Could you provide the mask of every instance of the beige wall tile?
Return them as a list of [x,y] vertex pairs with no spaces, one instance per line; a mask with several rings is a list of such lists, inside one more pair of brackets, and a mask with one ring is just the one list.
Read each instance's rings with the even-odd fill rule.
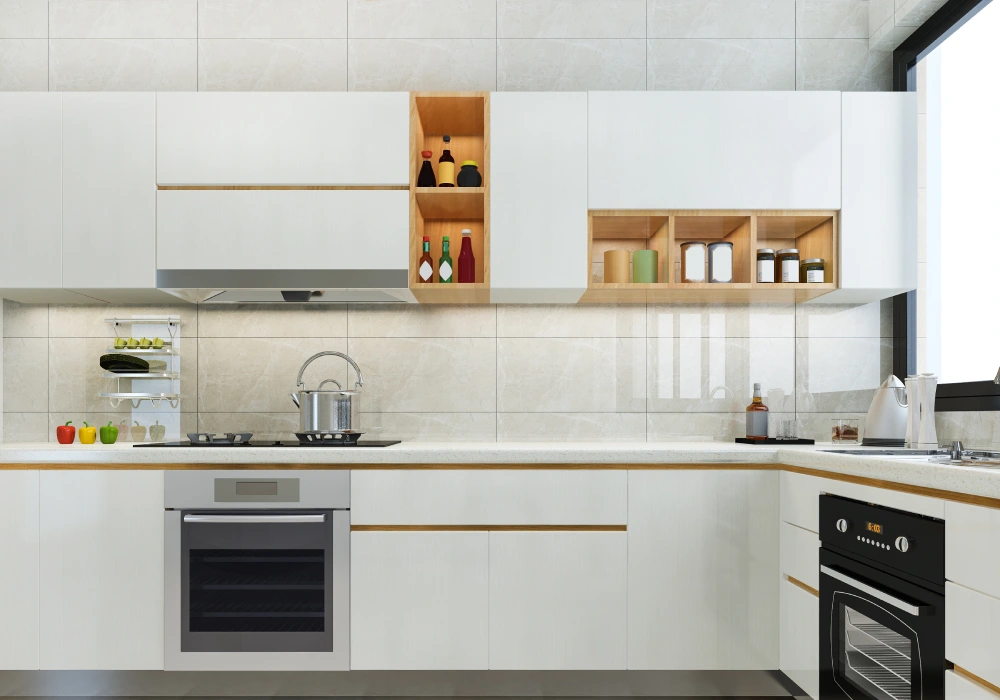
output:
[[956,440],[961,440],[966,449],[997,450],[1000,446],[1000,412],[986,411],[964,411],[960,412],[936,412],[935,417],[939,444],[948,444]]
[[870,37],[868,17],[871,0],[796,0],[796,36],[800,38],[866,38]]
[[348,0],[348,29],[350,38],[378,39],[443,38],[474,39],[492,39],[496,37],[496,3],[479,0]]
[[[54,304],[49,306],[49,337],[78,338],[115,338],[115,332],[113,327],[104,320],[115,316],[112,305],[64,305]],[[121,331],[126,335],[130,330],[123,327]]]
[[869,6],[869,36],[873,35],[887,20],[893,19],[894,15],[894,0],[868,0]]
[[892,57],[891,52],[869,51],[869,41],[862,39],[799,39],[796,43],[796,88],[802,90],[886,91],[891,89],[891,71]]
[[342,91],[347,89],[347,41],[342,39],[203,39],[198,41],[198,90],[223,91]]
[[[294,440],[294,434],[299,428],[299,412],[254,413],[248,412],[232,413],[228,412],[212,413],[201,412],[198,416],[198,425],[197,432],[220,433],[239,431],[250,431],[254,433],[254,440]],[[294,404],[289,400],[287,406],[294,409]],[[290,382],[294,385],[294,376]]]
[[645,404],[645,360],[642,339],[620,338],[504,338],[497,341],[498,410],[502,412],[564,412],[569,413],[642,412]]
[[571,338],[600,337],[643,337],[645,333],[644,325],[646,312],[644,305],[511,305],[497,307],[497,323],[496,332],[499,337],[516,338],[554,337]]
[[8,443],[41,442],[55,441],[54,431],[50,435],[48,427],[48,413],[3,413],[3,442]]
[[386,439],[454,442],[461,441],[491,442],[496,439],[496,413],[362,413],[361,421],[365,434],[362,439],[366,440]]
[[[296,410],[289,394],[294,391],[296,377],[303,363],[312,355],[324,350],[346,351],[347,343],[345,338],[246,338],[235,341],[223,338],[203,338],[198,340],[198,379],[199,413],[275,413],[292,412]],[[345,385],[347,380],[347,363],[338,358],[330,357],[318,360],[307,368],[302,380],[307,388],[315,388],[323,379],[332,378]]]
[[645,415],[641,413],[497,413],[497,441],[502,442],[571,441],[582,442],[635,441],[641,442],[646,439]]
[[2,325],[4,337],[48,337],[48,305],[42,304],[24,304],[4,299],[3,304],[3,321]]
[[646,80],[645,41],[638,39],[502,39],[497,42],[497,91],[574,91],[597,90],[642,90]]
[[48,89],[48,62],[47,41],[43,39],[0,39],[0,91],[44,91]]
[[372,413],[399,412],[492,412],[496,410],[496,345],[493,339],[465,338],[350,338],[349,353],[361,368],[365,379],[361,410]]
[[347,0],[200,0],[198,8],[198,36],[203,39],[224,38],[292,39],[297,38],[347,38]]
[[0,38],[37,39],[48,39],[48,3],[44,0],[1,0],[0,5]]
[[731,441],[737,437],[745,437],[745,412],[733,413],[651,413],[646,415],[647,429],[647,442]]
[[350,39],[348,50],[348,89],[382,91],[490,91],[496,89],[496,40],[489,39]]
[[197,5],[195,0],[50,0],[49,7],[49,38],[96,39],[155,39],[197,38]]
[[650,39],[648,43],[648,71],[646,88],[651,90],[795,90],[795,41],[790,39]]
[[216,305],[209,304],[198,307],[199,335],[203,338],[277,337],[282,338],[305,337],[347,337],[347,311],[346,304],[295,305],[291,308],[287,305],[260,304]]
[[891,339],[867,338],[799,338],[797,342],[796,359],[796,408],[798,412],[867,412],[876,389],[891,372]]
[[348,311],[348,324],[351,338],[406,337],[412,338],[425,337],[481,337],[494,338],[496,334],[497,307],[490,305],[413,305],[401,306],[381,304],[367,305],[352,304]]
[[197,48],[195,39],[56,39],[49,42],[49,89],[56,91],[168,91],[197,89]]
[[718,305],[650,304],[647,308],[647,336],[652,337],[732,337],[795,337],[795,308],[793,304]]
[[642,0],[497,0],[497,33],[500,38],[629,38],[646,39],[646,2]]
[[[48,343],[49,356],[47,381],[48,411],[53,412],[80,412],[105,413],[111,409],[109,401],[98,396],[102,392],[117,391],[118,381],[104,378],[99,363],[100,356],[106,352],[108,340],[99,338],[49,338]],[[144,391],[137,385],[132,388],[132,381],[122,381],[122,391]],[[149,391],[169,391],[169,383],[165,380],[156,384],[156,388]]]
[[900,26],[919,27],[925,22],[946,3],[946,0],[895,0],[895,16],[896,24]]
[[48,341],[44,338],[3,338],[3,409],[5,413],[27,413],[44,412],[48,410]]
[[[891,315],[888,327],[883,329],[883,313],[880,301],[862,305],[806,304],[798,305],[796,312],[796,332],[799,337],[826,338],[863,337],[868,338],[891,337]],[[883,330],[888,332],[889,336],[883,336]]]
[[795,39],[795,11],[794,0],[650,0],[647,4],[648,26],[648,38],[705,38],[709,39],[784,38]]

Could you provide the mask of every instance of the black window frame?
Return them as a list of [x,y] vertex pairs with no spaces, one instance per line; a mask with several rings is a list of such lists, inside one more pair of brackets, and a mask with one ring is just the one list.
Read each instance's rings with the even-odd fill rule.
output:
[[[949,0],[893,52],[893,91],[916,91],[916,64],[988,4],[992,0]],[[893,373],[902,379],[916,373],[916,291],[912,291],[893,297]],[[935,407],[937,411],[1000,411],[1000,386],[991,380],[982,381],[938,384]]]

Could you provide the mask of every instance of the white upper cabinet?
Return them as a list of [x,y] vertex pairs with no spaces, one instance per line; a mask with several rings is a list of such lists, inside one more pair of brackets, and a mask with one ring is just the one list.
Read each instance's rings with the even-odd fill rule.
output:
[[401,92],[377,93],[265,93],[159,93],[157,104],[157,183],[167,185],[409,185],[409,94]]
[[[589,209],[841,209],[840,94],[835,92],[597,92],[589,94]],[[550,168],[560,178],[567,172],[556,162]]]
[[63,163],[62,182],[63,204],[63,286],[108,301],[146,301],[174,299],[155,289],[155,222],[156,200],[155,167],[155,93],[79,93],[63,94]]
[[843,202],[841,216],[841,271],[840,290],[818,299],[825,302],[863,302],[876,300],[917,288],[917,110],[916,93],[842,93],[843,116]]
[[[0,93],[0,221],[0,235],[4,250],[0,258],[0,286],[4,289],[60,289],[62,285],[61,233],[62,229],[61,176],[61,93],[14,93]],[[6,298],[18,298],[5,293]]]
[[491,157],[490,218],[491,302],[496,303],[575,303],[586,289],[588,280],[587,255],[587,93],[505,93],[492,93],[490,100],[490,153]]

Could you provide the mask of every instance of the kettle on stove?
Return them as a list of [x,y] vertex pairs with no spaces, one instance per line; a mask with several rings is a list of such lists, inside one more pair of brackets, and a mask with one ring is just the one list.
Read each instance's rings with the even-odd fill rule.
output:
[[903,447],[907,429],[908,404],[905,400],[905,386],[895,375],[889,375],[876,391],[865,420],[865,430],[862,446]]

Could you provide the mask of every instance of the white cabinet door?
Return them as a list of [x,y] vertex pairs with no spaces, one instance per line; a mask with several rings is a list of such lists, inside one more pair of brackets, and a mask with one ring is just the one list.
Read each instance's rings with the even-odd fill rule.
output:
[[491,532],[489,558],[489,666],[491,670],[593,670],[626,668],[627,584],[627,537],[625,532]]
[[822,297],[823,302],[869,302],[917,288],[917,93],[887,93],[842,93],[842,148],[843,188],[842,192],[840,290]]
[[0,626],[0,670],[37,670],[39,666],[39,579],[38,575],[39,553],[39,471],[8,470],[0,473],[0,563]]
[[157,103],[157,183],[166,185],[409,185],[409,94],[400,92],[194,93],[159,93]]
[[594,209],[839,209],[841,205],[840,93],[830,92],[593,92],[589,94],[589,208]]
[[351,669],[356,670],[484,670],[488,668],[488,634],[489,620],[488,597],[488,532],[384,532],[352,532],[351,540]]
[[994,685],[1000,686],[1000,600],[949,581],[945,587],[946,602],[945,655],[947,660]]
[[[409,193],[405,191],[255,190],[159,191],[157,212],[157,270],[389,270],[403,273],[399,286],[406,286],[408,265],[409,211]],[[330,283],[332,287],[349,287],[357,285]]]
[[492,93],[490,101],[490,153],[491,157],[490,214],[491,302],[496,303],[576,303],[588,286],[587,243],[587,93]]
[[953,670],[945,671],[945,700],[1000,700],[1000,694],[982,684],[971,679]]
[[983,555],[994,550],[1000,538],[1000,510],[949,501],[945,505],[946,538],[945,561],[947,579],[1000,599],[1000,557]]
[[163,477],[162,471],[75,471],[58,470],[40,472],[40,667],[44,670],[163,670],[163,590],[164,586]]
[[785,580],[781,580],[780,619],[781,623],[780,640],[780,669],[815,700],[819,700],[819,599],[814,595]]
[[781,527],[781,573],[792,577],[816,590],[819,590],[819,554],[820,542],[817,534],[793,525],[782,522]]
[[61,174],[61,93],[20,93],[0,92],[0,218],[0,238],[3,244],[3,252],[0,256],[0,285],[5,289],[62,289],[61,233],[62,229]]
[[177,300],[155,289],[156,186],[155,181],[155,93],[70,93],[63,94],[63,287],[109,301]]
[[779,558],[778,473],[773,471],[671,470],[629,472],[628,565],[628,641],[629,669],[743,670],[776,669],[779,658]]

